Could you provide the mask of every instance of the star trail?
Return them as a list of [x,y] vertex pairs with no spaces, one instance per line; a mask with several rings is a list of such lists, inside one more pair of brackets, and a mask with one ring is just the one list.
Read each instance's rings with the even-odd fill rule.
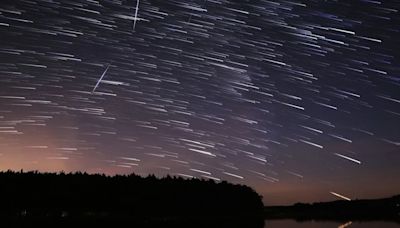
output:
[[400,169],[400,3],[395,1],[298,1],[236,0],[70,0],[3,0],[0,6],[0,170],[81,171],[112,174],[127,173],[166,175],[221,180],[250,185],[263,195],[267,204],[286,204],[301,201],[321,201],[342,198],[350,199],[388,196],[400,192],[398,176]]

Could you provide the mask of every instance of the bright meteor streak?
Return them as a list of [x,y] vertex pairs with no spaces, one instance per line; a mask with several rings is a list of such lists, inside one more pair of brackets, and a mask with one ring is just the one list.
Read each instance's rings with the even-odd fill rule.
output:
[[139,8],[140,0],[137,0],[136,8],[134,21],[133,30],[135,30],[136,24],[138,13]]
[[109,64],[106,69],[103,73],[101,77],[100,78],[92,91],[92,95],[94,93],[96,89],[99,85],[102,80],[106,74],[110,66],[110,64]]
[[335,153],[335,155],[348,160],[358,164],[361,164],[361,161],[355,159],[338,153]]
[[340,194],[334,192],[330,192],[331,194],[342,199],[349,201],[351,201],[351,199]]

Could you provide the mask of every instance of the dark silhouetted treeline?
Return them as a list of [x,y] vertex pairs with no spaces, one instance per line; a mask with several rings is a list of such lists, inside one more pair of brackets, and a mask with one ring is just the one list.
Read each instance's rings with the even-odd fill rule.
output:
[[364,221],[371,220],[384,220],[400,222],[400,195],[388,198],[368,200],[337,201],[316,203],[310,204],[298,203],[292,206],[275,206],[265,207],[265,214],[267,219],[295,219],[299,221],[304,220],[347,220],[345,221],[354,220]]
[[4,218],[27,219],[59,219],[72,220],[77,219],[110,220],[163,221],[170,221],[195,220],[199,218],[203,220],[221,220],[258,219],[262,221],[264,208],[261,197],[252,188],[242,185],[234,185],[224,181],[217,183],[212,180],[186,179],[169,176],[159,179],[154,176],[142,177],[134,174],[110,176],[97,174],[91,175],[84,173],[76,173],[70,174],[60,173],[16,172],[9,171],[0,173],[0,216]]

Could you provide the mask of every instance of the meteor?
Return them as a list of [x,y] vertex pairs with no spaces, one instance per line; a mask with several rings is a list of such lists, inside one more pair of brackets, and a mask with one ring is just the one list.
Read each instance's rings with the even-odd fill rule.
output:
[[103,73],[101,77],[100,78],[92,91],[92,95],[94,93],[96,89],[99,85],[102,80],[106,74],[110,66],[110,64],[109,64],[106,69]]
[[136,22],[138,18],[137,17],[139,8],[140,0],[137,0],[136,8],[134,22],[133,29],[135,32]]
[[361,161],[355,159],[341,154],[335,153],[334,152],[335,155],[348,160],[358,164],[361,164]]
[[351,199],[347,197],[342,195],[335,192],[330,192],[331,194],[342,199],[349,201],[351,201]]

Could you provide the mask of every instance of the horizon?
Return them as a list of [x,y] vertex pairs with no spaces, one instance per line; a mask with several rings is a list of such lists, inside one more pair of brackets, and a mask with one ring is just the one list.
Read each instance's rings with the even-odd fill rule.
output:
[[[43,172],[36,170],[9,170],[11,169],[5,171],[0,169],[0,173],[5,174],[9,172],[13,174],[26,174],[45,175],[49,174],[54,175],[98,175],[113,178],[118,176],[122,176],[127,177],[131,175],[137,176],[141,178],[148,178],[153,176],[157,179],[160,180],[168,178],[181,178],[184,180],[189,180],[196,179],[202,181],[212,180],[216,184],[220,183],[225,180],[217,181],[206,178],[202,178],[194,177],[190,178],[182,176],[176,175],[170,175],[168,174],[164,176],[158,176],[154,174],[147,174],[146,176],[142,175],[139,175],[135,173],[120,174],[118,173],[114,174],[96,173],[90,173],[78,171],[72,172],[66,172],[62,171],[54,172],[49,172],[43,171]],[[362,198],[356,198],[349,200],[344,199],[339,197],[333,200],[325,201],[304,202],[300,201],[288,204],[281,204],[277,205],[271,204],[265,204],[263,199],[264,207],[283,206],[293,206],[298,203],[305,204],[324,203],[328,203],[340,201],[349,201],[347,202],[362,200],[378,200],[391,198],[396,197],[400,197],[400,193],[396,194],[390,195],[384,197]],[[228,181],[226,183],[235,185],[237,184]],[[239,185],[248,186],[248,185],[239,183]],[[264,196],[261,195],[256,191],[260,195],[264,200]],[[256,190],[253,187],[249,186],[254,190]]]
[[[188,180],[192,179],[192,178],[202,180],[212,180],[216,183],[227,180],[221,180],[219,181],[202,177],[194,177],[190,178],[188,177],[177,175],[173,175],[167,174],[162,176],[150,173],[148,174],[126,173],[114,173],[106,174],[108,173],[91,172],[93,173],[78,171],[80,170],[74,171],[66,172],[62,170],[60,171],[50,171],[28,170],[15,170],[10,169],[6,170],[0,170],[1,173],[13,172],[14,173],[24,173],[47,174],[66,174],[66,175],[70,174],[74,175],[75,174],[102,175],[109,177],[114,177],[120,175],[124,176],[133,175],[140,176],[141,178],[145,178],[154,175],[158,179],[162,179],[167,177],[167,176],[171,177],[182,178]],[[345,199],[338,197],[332,197],[332,193],[330,198],[326,198],[326,200],[320,201],[300,201],[302,200],[287,201],[287,203],[269,203],[276,201],[271,201],[272,197],[266,196],[260,193],[258,190],[251,186],[244,183],[236,183],[227,181],[228,183],[235,184],[245,185],[250,187],[256,191],[261,197],[262,195],[262,200],[265,206],[292,206],[297,203],[306,203],[310,204],[315,203],[321,203],[339,201],[344,201]],[[356,197],[348,201],[361,200],[366,200],[381,199],[390,198],[396,196],[400,196],[400,192],[389,195],[383,196],[373,196],[361,198]],[[286,202],[284,201],[278,201],[276,202]],[[293,200],[297,197],[292,197]]]
[[270,205],[288,205],[298,202],[312,202],[361,198],[380,198],[400,193],[400,181],[396,181],[400,170],[400,40],[398,5],[393,1],[311,1],[219,0],[215,1],[199,0],[160,1],[156,0],[89,1],[83,0],[60,0],[56,2],[37,0],[21,1],[5,0],[0,9],[0,170],[19,170],[100,172],[106,174],[173,175],[213,179],[248,185],[262,195],[264,203]]

